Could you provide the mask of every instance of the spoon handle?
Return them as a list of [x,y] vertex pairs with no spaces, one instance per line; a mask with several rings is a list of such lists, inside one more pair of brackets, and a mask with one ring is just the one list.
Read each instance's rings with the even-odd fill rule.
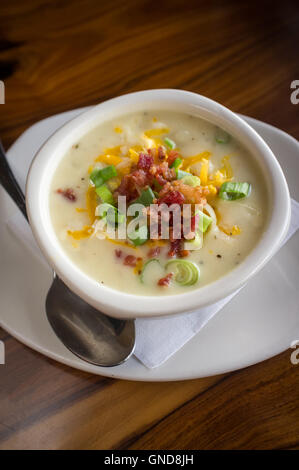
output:
[[14,201],[23,214],[27,221],[28,219],[26,208],[25,198],[23,193],[8,163],[6,155],[3,146],[0,140],[0,182],[1,184]]

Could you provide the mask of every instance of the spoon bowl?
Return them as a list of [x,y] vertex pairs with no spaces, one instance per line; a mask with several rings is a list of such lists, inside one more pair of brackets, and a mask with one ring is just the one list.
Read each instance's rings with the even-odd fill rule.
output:
[[77,356],[87,362],[98,365],[105,366],[118,365],[128,359],[133,352],[135,343],[135,326],[133,320],[119,320],[105,315],[89,305],[74,293],[68,289],[56,275],[47,296],[46,303],[46,311],[48,320],[56,334],[65,346]]
[[[117,319],[109,317],[91,306],[74,293],[60,280],[58,276],[54,274],[54,278],[46,299],[46,311],[48,320],[59,339],[69,350],[84,361],[100,366],[109,367],[119,365],[128,359],[133,354],[135,343],[135,324],[134,320]],[[18,206],[24,216],[28,222],[24,195],[10,168],[3,148],[0,141],[0,183]]]

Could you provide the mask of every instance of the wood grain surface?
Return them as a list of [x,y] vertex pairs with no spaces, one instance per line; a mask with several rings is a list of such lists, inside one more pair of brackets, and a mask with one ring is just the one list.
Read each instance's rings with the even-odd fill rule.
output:
[[[0,136],[6,148],[27,128],[38,120],[58,112],[95,103],[128,92],[151,88],[182,88],[209,96],[236,111],[270,123],[299,138],[299,107],[290,103],[290,83],[299,77],[298,45],[299,41],[299,1],[212,1],[84,0],[63,1],[37,0],[11,0],[0,4],[0,79],[5,81],[7,104],[0,106]],[[0,340],[4,341],[6,350],[6,366],[0,366],[0,449],[278,449],[299,449],[299,366],[290,364],[290,350],[274,358],[246,369],[221,376],[192,381],[171,383],[139,383],[109,379],[84,373],[59,364],[25,347],[1,329]]]

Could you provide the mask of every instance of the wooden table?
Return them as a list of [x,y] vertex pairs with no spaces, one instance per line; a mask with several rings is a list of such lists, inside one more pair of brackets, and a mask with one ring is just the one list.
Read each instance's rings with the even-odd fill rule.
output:
[[[125,0],[89,1],[11,0],[0,5],[0,77],[6,84],[6,104],[1,107],[0,134],[6,148],[27,128],[38,120],[58,112],[99,102],[126,92],[158,87],[187,89],[211,97],[236,111],[270,123],[299,138],[298,107],[290,103],[290,82],[299,78],[298,46],[299,40],[299,15],[298,2],[235,1],[131,1]],[[187,382],[165,383],[137,383],[102,378],[65,367],[25,347],[2,330],[0,336],[6,346],[6,366],[0,366],[0,449],[189,449],[250,449],[299,448],[299,366],[290,364],[290,350],[263,363],[225,375]]]

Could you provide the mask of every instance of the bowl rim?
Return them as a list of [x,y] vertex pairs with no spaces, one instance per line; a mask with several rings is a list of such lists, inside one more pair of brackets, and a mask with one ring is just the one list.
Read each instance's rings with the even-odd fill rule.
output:
[[[103,102],[84,112],[59,128],[41,147],[32,161],[26,181],[26,206],[31,227],[37,243],[51,266],[68,287],[92,306],[112,316],[119,318],[156,317],[191,312],[214,303],[231,294],[241,287],[269,261],[279,248],[288,231],[291,211],[289,190],[282,170],[272,151],[255,130],[241,118],[227,108],[211,99],[189,91],[170,89],[153,89],[126,94]],[[101,284],[91,278],[77,267],[63,250],[52,226],[49,210],[49,189],[53,174],[67,150],[75,141],[102,122],[111,120],[115,117],[147,109],[160,109],[187,112],[194,114],[218,125],[236,137],[252,154],[259,162],[272,198],[268,225],[257,244],[239,265],[215,281],[202,287],[181,294],[152,296],[143,296],[126,293]]]

